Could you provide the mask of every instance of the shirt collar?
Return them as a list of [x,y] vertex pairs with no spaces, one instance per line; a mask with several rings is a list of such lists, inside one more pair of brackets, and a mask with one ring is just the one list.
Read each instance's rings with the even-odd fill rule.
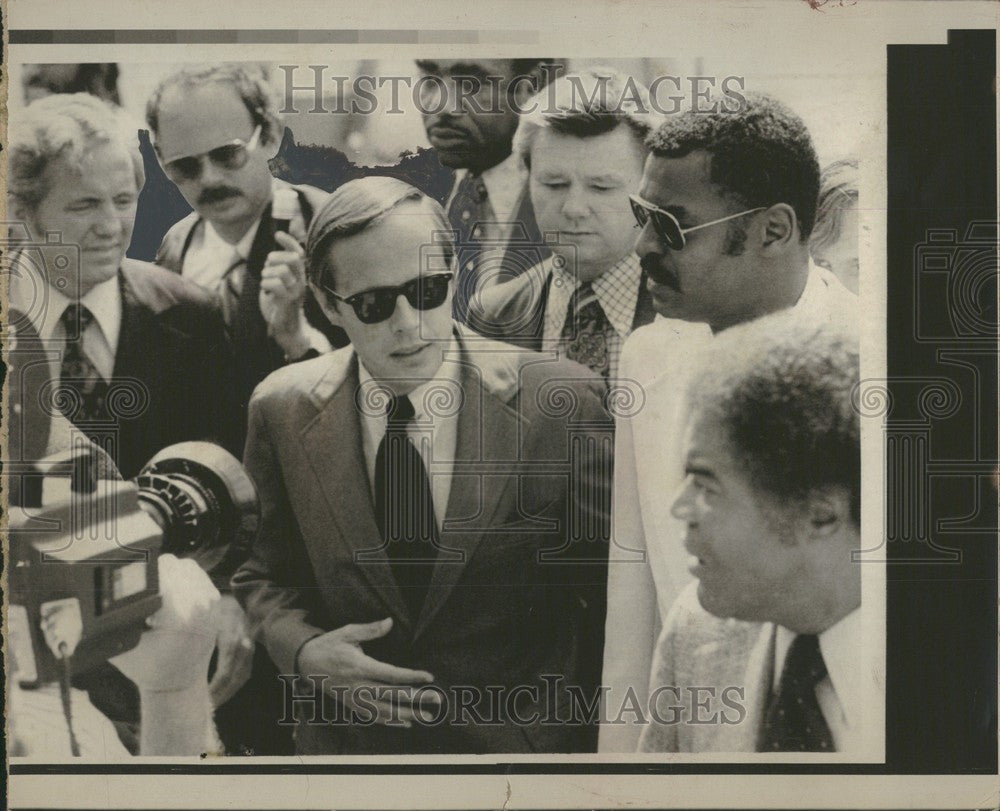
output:
[[[497,220],[503,222],[513,221],[522,197],[526,190],[528,172],[519,155],[513,153],[504,160],[481,173],[489,198],[490,205]],[[461,170],[456,176],[456,187],[468,170]]]
[[223,252],[235,251],[242,260],[246,261],[249,256],[252,244],[260,224],[260,217],[235,245],[227,243],[218,233],[211,222],[204,220],[204,229],[203,246],[206,250]]
[[[866,666],[859,660],[858,652],[863,645],[860,608],[854,610],[818,636],[820,648],[829,677],[849,727],[857,728],[861,720],[860,714],[864,712],[863,681]],[[775,656],[774,687],[778,684],[786,655],[797,633],[778,625],[775,638]]]
[[[419,385],[407,395],[415,411],[414,420],[434,422],[437,417],[433,412],[428,412],[426,406],[428,400],[434,400],[433,395],[428,396],[432,390],[445,386],[450,387],[459,385],[459,374],[461,365],[447,360],[456,357],[459,347],[454,335],[449,345],[443,354],[445,358],[434,377]],[[382,409],[374,413],[370,410],[363,410],[362,415],[372,427],[378,426],[379,438],[385,429],[386,415]],[[358,361],[359,373],[359,388],[379,386],[359,357]],[[373,397],[372,400],[378,402],[381,398]]]
[[[624,338],[631,333],[635,317],[635,311],[641,279],[640,259],[635,253],[630,252],[592,282],[591,286],[607,318],[618,334]],[[576,289],[581,283],[573,274],[558,266],[551,260],[554,278],[559,278],[567,285],[566,289],[571,291]]]
[[[9,300],[10,306],[24,312],[42,340],[53,340],[65,308],[73,302],[58,289],[50,285],[39,275],[32,261],[19,261],[17,255],[12,263],[18,271],[10,273]],[[80,303],[90,310],[113,352],[117,349],[122,319],[122,302],[119,278],[118,274],[97,285],[80,298]]]

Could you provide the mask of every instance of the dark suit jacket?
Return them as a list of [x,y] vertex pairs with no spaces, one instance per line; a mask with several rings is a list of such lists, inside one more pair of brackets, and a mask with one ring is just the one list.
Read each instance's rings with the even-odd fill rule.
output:
[[[612,425],[602,404],[603,383],[582,366],[566,361],[555,361],[476,338],[463,339],[461,382],[465,396],[457,426],[456,463],[441,541],[443,547],[422,612],[411,617],[380,545],[356,405],[359,366],[350,348],[279,370],[260,386],[252,399],[245,464],[261,493],[262,529],[249,559],[232,580],[280,673],[295,674],[297,652],[310,638],[351,623],[368,623],[390,616],[395,620],[389,635],[364,645],[365,653],[387,663],[430,671],[455,712],[454,688],[464,684],[483,692],[487,684],[504,688],[500,704],[518,684],[541,693],[521,696],[518,712],[527,723],[517,724],[477,703],[481,717],[501,719],[494,725],[449,723],[407,730],[396,727],[300,723],[296,734],[299,753],[383,753],[588,751],[597,745],[592,724],[539,724],[554,701],[545,702],[544,674],[565,680],[553,689],[561,716],[568,716],[566,685],[581,687],[589,697],[598,675],[606,574]],[[592,540],[572,542],[573,529],[582,525]],[[337,717],[332,699],[320,719]],[[538,560],[545,547],[554,555]],[[311,708],[298,706],[308,719]]]
[[[458,254],[456,287],[453,299],[453,315],[459,322],[466,323],[470,309],[476,298],[477,283],[486,275],[504,280],[515,279],[551,255],[550,244],[540,230],[536,221],[530,195],[526,183],[512,218],[512,231],[504,246],[504,250],[498,266],[494,260],[488,260],[480,264],[472,274],[465,270],[467,262],[463,260],[462,245],[456,245]],[[484,247],[489,247],[489,243],[484,243]]]
[[122,296],[122,323],[115,360],[112,387],[122,386],[140,399],[132,403],[123,391],[121,398],[108,397],[109,408],[118,409],[116,447],[113,455],[124,478],[132,478],[152,455],[168,445],[182,441],[201,439],[215,440],[233,452],[239,453],[238,406],[234,395],[230,359],[221,320],[209,295],[202,289],[157,266],[125,258],[119,273]]
[[[468,325],[482,335],[536,351],[542,348],[547,300],[553,275],[545,263],[533,267],[527,272],[512,280],[485,290],[482,295],[474,298],[470,306]],[[634,311],[633,330],[652,322],[656,314],[646,284],[646,276],[644,272],[641,277]]]
[[[253,323],[230,324],[229,332],[240,392],[244,406],[255,387],[266,375],[285,364],[284,355],[277,343],[266,335],[266,325],[258,309],[255,305],[249,317]],[[165,236],[156,257],[156,263],[178,274],[182,271],[184,259],[199,225],[204,222],[201,216],[194,212],[172,226]],[[307,289],[304,304],[304,313],[309,324],[325,334],[333,347],[340,347],[347,344],[347,338],[341,329],[332,325],[323,314],[311,291]],[[267,216],[259,228],[251,246],[248,264],[256,261],[262,267],[267,254],[275,248],[273,220]],[[328,194],[310,186],[292,186],[298,196],[302,215],[307,227],[316,211],[326,202]],[[303,243],[306,234],[292,234]]]
[[[238,456],[241,430],[231,362],[222,322],[210,296],[203,289],[156,265],[125,258],[119,272],[122,301],[122,322],[107,403],[115,420],[108,433],[113,444],[108,448],[124,478],[133,478],[154,454],[173,443],[194,440],[216,441]],[[106,664],[75,679],[75,685],[89,691],[92,702],[116,723],[124,744],[134,752],[138,745],[133,731],[139,720],[138,694],[133,684],[111,666]]]

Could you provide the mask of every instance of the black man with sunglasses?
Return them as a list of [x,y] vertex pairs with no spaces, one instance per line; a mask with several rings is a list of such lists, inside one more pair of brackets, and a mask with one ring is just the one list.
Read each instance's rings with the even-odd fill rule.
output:
[[599,672],[609,519],[611,429],[601,379],[579,364],[477,337],[453,321],[453,234],[441,206],[395,178],[371,177],[343,184],[316,215],[307,240],[309,282],[328,317],[347,332],[351,346],[274,372],[254,393],[244,462],[260,493],[263,525],[249,559],[234,576],[233,585],[281,674],[286,674],[289,712],[297,717],[296,746],[298,754],[407,754],[594,751],[597,721],[569,696],[574,690],[592,707]]
[[[648,137],[649,154],[638,190],[629,198],[640,231],[635,247],[657,312],[665,318],[634,331],[623,348],[619,375],[637,382],[645,394],[645,408],[632,419],[617,421],[616,445],[614,542],[610,555],[606,636],[602,682],[607,688],[605,717],[617,721],[619,707],[630,693],[642,701],[649,695],[652,643],[677,596],[692,579],[682,541],[683,525],[670,514],[671,494],[684,481],[681,434],[686,421],[682,393],[699,347],[718,332],[787,308],[814,322],[857,318],[858,300],[830,273],[810,263],[808,243],[815,217],[819,187],[819,165],[810,134],[800,118],[775,99],[748,92],[740,109],[706,113],[691,111],[671,118]],[[626,715],[623,723],[601,724],[601,752],[635,752],[642,726]]]

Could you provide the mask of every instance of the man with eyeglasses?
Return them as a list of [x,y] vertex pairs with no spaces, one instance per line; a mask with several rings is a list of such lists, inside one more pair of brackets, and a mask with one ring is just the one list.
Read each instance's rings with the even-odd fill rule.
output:
[[602,383],[583,367],[476,337],[458,327],[452,317],[451,233],[441,206],[400,180],[372,177],[347,183],[335,191],[313,222],[307,244],[309,281],[328,317],[346,331],[352,346],[275,372],[258,389],[251,404],[245,464],[260,493],[263,523],[250,557],[232,581],[280,672],[290,678],[287,699],[298,720],[296,743],[298,754],[399,754],[594,751],[597,724],[569,698],[573,690],[592,706],[600,662],[589,639],[596,631],[588,606],[602,603],[606,574],[611,423],[601,403]]
[[[645,407],[630,419],[618,419],[616,432],[614,541],[611,545],[603,683],[608,689],[600,734],[601,752],[635,751],[642,726],[633,714],[619,711],[633,700],[646,704],[654,643],[666,613],[691,578],[682,541],[683,525],[670,514],[670,494],[683,478],[680,431],[688,420],[682,395],[698,346],[729,327],[786,309],[815,322],[856,319],[857,299],[830,273],[810,264],[808,241],[814,223],[819,185],[819,165],[809,133],[801,120],[781,103],[765,95],[748,93],[740,110],[714,113],[687,112],[666,122],[646,140],[651,151],[632,208],[641,230],[635,247],[657,312],[667,318],[635,331],[623,349],[619,375],[637,382],[645,394]],[[690,322],[695,329],[677,332],[673,318]]]
[[166,173],[195,211],[167,232],[155,261],[215,293],[229,332],[240,374],[244,403],[263,377],[283,364],[330,350],[345,343],[342,333],[330,327],[307,292],[301,246],[313,212],[324,203],[327,194],[310,186],[291,186],[272,177],[268,161],[276,155],[284,129],[278,112],[280,101],[265,65],[229,63],[186,68],[164,79],[147,104],[147,117],[157,154]]

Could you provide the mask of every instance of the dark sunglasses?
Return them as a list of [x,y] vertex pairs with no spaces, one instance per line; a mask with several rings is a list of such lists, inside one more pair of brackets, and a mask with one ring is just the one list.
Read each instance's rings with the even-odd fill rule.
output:
[[258,123],[248,143],[238,138],[200,155],[184,156],[161,163],[166,174],[174,183],[193,181],[201,177],[203,162],[206,158],[217,167],[224,170],[233,171],[243,168],[246,164],[249,157],[249,153],[257,148],[263,127]]
[[358,320],[365,324],[373,324],[381,322],[391,317],[395,310],[398,297],[403,294],[411,307],[419,311],[431,310],[441,306],[447,298],[449,287],[453,274],[449,272],[420,276],[402,285],[391,287],[381,287],[363,291],[348,297],[343,297],[327,288],[327,292],[335,299],[352,307]]
[[640,227],[644,227],[648,222],[652,221],[654,229],[658,236],[670,249],[679,251],[685,247],[686,242],[685,235],[692,232],[763,210],[765,207],[759,207],[695,226],[688,228],[682,228],[676,217],[671,213],[635,195],[629,197],[635,219]]

